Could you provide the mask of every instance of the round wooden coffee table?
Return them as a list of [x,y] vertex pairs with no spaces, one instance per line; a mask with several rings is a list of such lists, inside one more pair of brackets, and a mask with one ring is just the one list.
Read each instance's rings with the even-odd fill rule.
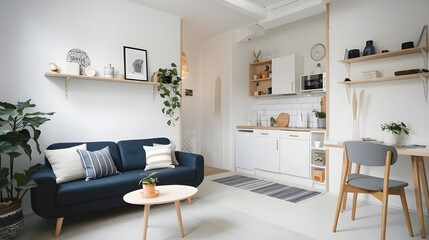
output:
[[152,198],[146,198],[142,197],[143,189],[133,191],[123,196],[124,201],[130,204],[137,205],[144,205],[143,231],[143,240],[146,240],[148,222],[149,214],[151,205],[165,204],[174,202],[175,204],[177,217],[180,231],[182,238],[185,236],[184,232],[183,227],[180,204],[180,200],[188,199],[188,203],[191,204],[191,196],[197,193],[198,189],[194,187],[190,186],[180,185],[167,185],[163,186],[157,186],[156,188],[159,192],[159,196]]

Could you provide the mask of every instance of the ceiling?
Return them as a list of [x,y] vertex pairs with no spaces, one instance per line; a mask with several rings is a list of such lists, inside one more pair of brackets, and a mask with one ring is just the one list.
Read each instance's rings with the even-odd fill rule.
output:
[[240,29],[237,34],[237,41],[247,41],[253,38],[264,35],[266,30],[280,26],[300,19],[318,14],[325,11],[325,0],[128,0],[130,1],[157,10],[181,17],[183,21],[183,37],[184,42],[194,44],[205,40],[224,32],[236,29]]

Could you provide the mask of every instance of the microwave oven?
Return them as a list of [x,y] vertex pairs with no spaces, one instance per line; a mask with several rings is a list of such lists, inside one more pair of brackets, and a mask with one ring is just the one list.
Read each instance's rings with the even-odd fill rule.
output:
[[326,89],[326,73],[320,73],[322,74],[318,74],[304,75],[300,77],[300,91],[302,92],[321,91],[325,91]]

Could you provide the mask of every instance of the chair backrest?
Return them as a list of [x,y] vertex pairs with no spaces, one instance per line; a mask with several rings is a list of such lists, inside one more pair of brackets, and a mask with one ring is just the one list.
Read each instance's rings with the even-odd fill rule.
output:
[[395,163],[397,159],[397,152],[394,147],[381,144],[364,142],[360,141],[350,141],[343,143],[346,147],[349,160],[355,163],[368,166],[385,166],[386,160],[386,155],[389,150],[392,154],[391,165]]

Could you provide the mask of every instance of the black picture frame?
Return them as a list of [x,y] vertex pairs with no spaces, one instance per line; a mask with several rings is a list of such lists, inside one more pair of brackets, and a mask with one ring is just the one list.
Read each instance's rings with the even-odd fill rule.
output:
[[124,57],[124,78],[127,80],[144,81],[148,81],[148,71],[147,56],[147,52],[145,49],[141,49],[132,47],[125,46],[123,47]]

